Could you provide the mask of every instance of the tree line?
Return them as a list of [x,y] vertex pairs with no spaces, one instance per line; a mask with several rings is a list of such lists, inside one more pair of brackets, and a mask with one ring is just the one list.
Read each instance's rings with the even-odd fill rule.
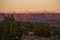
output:
[[4,17],[6,18],[1,22],[0,23],[0,40],[9,40],[14,39],[12,40],[16,39],[16,35],[17,36],[21,39],[21,37],[23,34],[28,35],[28,32],[34,32],[34,36],[35,35],[42,37],[49,37],[50,35],[50,24],[46,23],[38,22],[23,22],[22,20],[20,21],[15,21],[13,17],[12,18],[8,17]]

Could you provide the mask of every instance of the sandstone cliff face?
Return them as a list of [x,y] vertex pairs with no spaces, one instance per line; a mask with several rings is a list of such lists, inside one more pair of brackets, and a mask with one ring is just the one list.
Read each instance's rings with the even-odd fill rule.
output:
[[[34,13],[27,13],[29,14],[23,13],[25,14],[12,14],[14,19],[17,21],[23,21],[36,22],[40,22],[38,21],[45,22],[57,22],[58,21],[59,23],[60,19],[60,13],[38,13],[32,14]],[[0,15],[0,21],[2,21],[6,15],[8,18],[8,16],[11,16],[11,14],[5,14],[5,15],[1,14]]]
[[44,22],[49,21],[50,22],[51,21],[56,22],[54,21],[58,22],[56,21],[60,20],[60,14],[58,13],[54,14],[56,13],[48,13],[50,14],[46,13],[42,13],[38,14],[40,13],[37,13],[33,14],[21,14],[17,15],[19,14],[14,14],[14,17],[16,21],[21,21],[19,20],[25,21],[29,21],[33,22],[37,21],[37,22],[41,21]]

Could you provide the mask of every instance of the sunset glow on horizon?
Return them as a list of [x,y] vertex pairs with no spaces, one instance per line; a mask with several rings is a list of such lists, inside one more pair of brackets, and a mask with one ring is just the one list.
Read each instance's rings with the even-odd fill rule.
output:
[[17,12],[21,12],[31,10],[44,11],[42,10],[53,11],[60,12],[60,0],[0,0],[0,12],[15,12],[13,11]]

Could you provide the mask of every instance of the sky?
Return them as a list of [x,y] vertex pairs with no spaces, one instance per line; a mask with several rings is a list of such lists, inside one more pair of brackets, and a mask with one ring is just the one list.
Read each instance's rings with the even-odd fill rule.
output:
[[34,10],[41,11],[45,10],[52,11],[60,12],[60,0],[0,0],[0,12],[15,12],[13,11],[18,12],[22,12],[30,10]]

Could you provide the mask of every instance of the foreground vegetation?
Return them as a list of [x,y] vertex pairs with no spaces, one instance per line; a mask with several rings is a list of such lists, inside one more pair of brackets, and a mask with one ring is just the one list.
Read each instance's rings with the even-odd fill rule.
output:
[[13,17],[12,18],[8,17],[4,17],[6,18],[1,22],[0,23],[0,40],[7,40],[16,39],[16,35],[17,36],[21,39],[21,37],[24,33],[26,35],[27,34],[28,36],[28,32],[34,32],[34,36],[35,35],[42,37],[49,37],[50,35],[50,24],[47,23],[37,22],[32,23],[34,22],[27,22],[19,21],[15,21]]

